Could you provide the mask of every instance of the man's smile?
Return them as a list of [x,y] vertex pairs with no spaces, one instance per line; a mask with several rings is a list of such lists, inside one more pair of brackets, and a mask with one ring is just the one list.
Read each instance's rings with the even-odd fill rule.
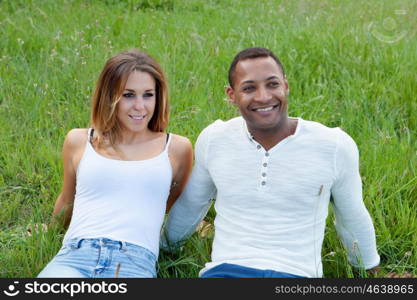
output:
[[261,112],[265,112],[270,111],[277,108],[279,109],[280,105],[281,104],[278,104],[274,105],[262,107],[258,107],[250,109],[253,111]]

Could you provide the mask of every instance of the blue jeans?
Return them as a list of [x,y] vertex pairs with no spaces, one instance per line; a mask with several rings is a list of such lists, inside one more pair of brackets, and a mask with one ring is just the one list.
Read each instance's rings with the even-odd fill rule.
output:
[[60,250],[47,266],[44,268],[38,276],[40,278],[56,277],[77,278],[112,278],[117,277],[121,278],[134,277],[149,278],[156,277],[156,256],[149,250],[134,244],[112,240],[104,238],[94,238],[92,239],[73,239],[64,244]]
[[204,278],[303,278],[302,276],[271,270],[264,270],[246,267],[238,265],[233,264],[223,263],[207,270],[199,277]]

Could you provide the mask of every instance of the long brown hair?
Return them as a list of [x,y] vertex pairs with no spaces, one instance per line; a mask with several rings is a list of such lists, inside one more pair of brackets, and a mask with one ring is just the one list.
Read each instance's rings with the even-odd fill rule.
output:
[[92,100],[91,126],[95,129],[98,148],[102,145],[104,136],[113,147],[120,136],[121,128],[116,116],[116,108],[120,100],[128,78],[134,70],[148,73],[155,79],[156,101],[154,113],[148,125],[149,129],[156,132],[164,132],[168,124],[169,117],[168,88],[166,78],[160,66],[151,56],[144,52],[136,49],[132,49],[117,54],[107,61],[101,73],[96,85]]

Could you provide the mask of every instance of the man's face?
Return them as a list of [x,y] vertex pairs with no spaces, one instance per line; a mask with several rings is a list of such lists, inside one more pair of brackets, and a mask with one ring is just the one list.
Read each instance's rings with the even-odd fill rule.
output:
[[233,87],[229,87],[225,90],[229,97],[230,101],[238,107],[242,116],[246,121],[249,130],[270,130],[274,128],[279,128],[287,119],[287,109],[288,84],[280,68],[272,57],[260,57],[260,58],[241,60],[237,65],[233,77]]

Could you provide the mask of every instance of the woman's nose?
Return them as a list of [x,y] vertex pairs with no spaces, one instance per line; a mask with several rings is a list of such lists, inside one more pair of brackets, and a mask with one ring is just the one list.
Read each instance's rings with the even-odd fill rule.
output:
[[144,109],[144,100],[140,97],[139,97],[136,99],[135,100],[134,108],[138,110],[140,110]]

